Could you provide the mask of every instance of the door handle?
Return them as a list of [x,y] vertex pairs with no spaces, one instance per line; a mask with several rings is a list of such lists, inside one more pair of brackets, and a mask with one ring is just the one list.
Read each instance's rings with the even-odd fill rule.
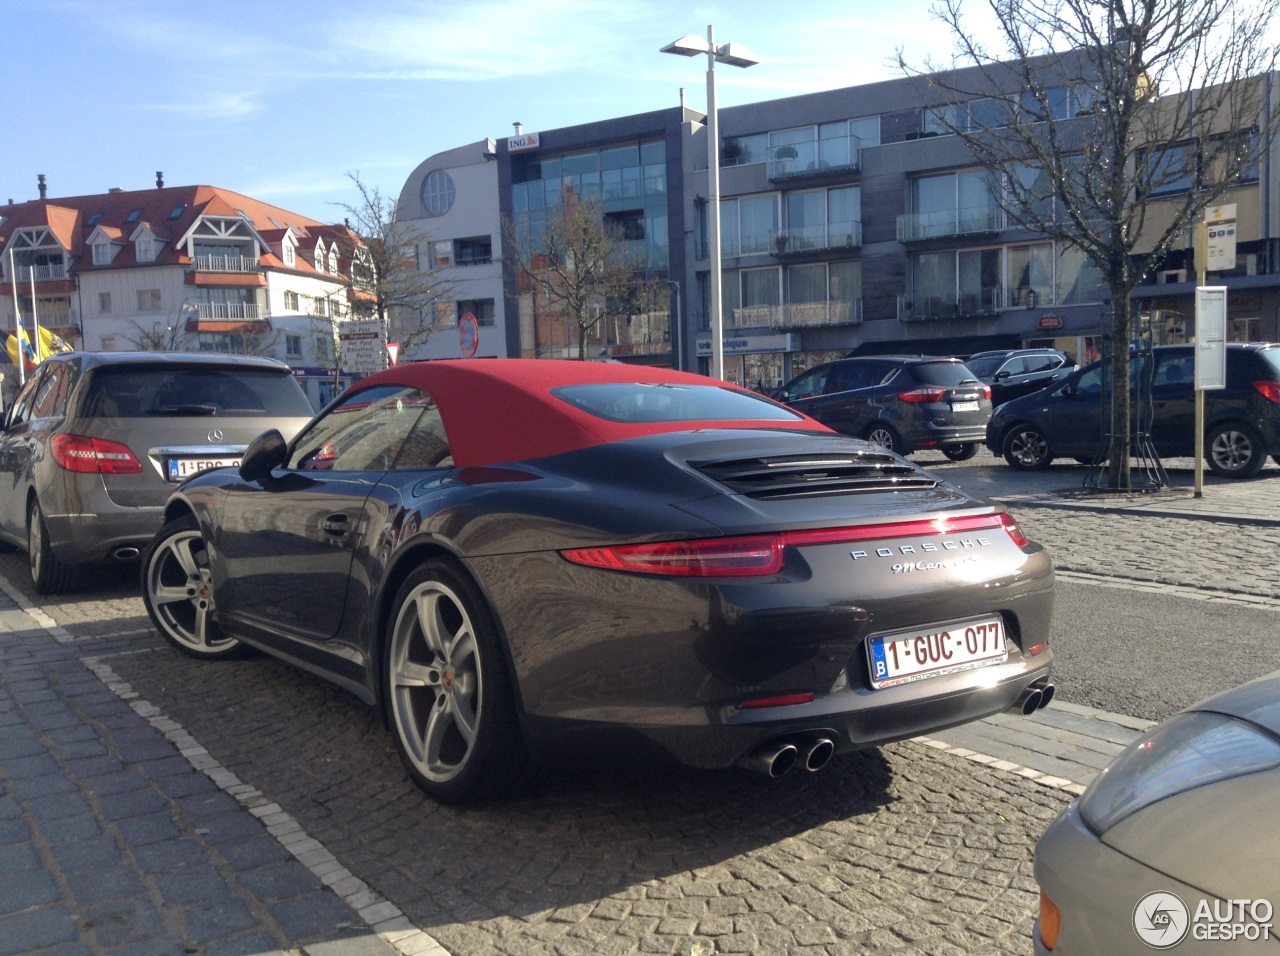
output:
[[321,529],[327,533],[336,537],[341,537],[347,535],[351,529],[349,518],[347,514],[336,513],[328,516],[320,522]]

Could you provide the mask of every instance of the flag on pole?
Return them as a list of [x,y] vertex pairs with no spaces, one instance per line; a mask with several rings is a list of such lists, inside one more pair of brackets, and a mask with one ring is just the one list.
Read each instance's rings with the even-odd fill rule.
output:
[[73,347],[63,339],[44,326],[41,326],[38,331],[39,347],[39,360],[41,361],[57,353],[73,351]]
[[39,358],[21,322],[17,322],[16,335],[9,336],[6,344],[8,353],[14,365],[18,365],[20,352],[24,360],[25,367],[28,372],[33,369],[39,364]]

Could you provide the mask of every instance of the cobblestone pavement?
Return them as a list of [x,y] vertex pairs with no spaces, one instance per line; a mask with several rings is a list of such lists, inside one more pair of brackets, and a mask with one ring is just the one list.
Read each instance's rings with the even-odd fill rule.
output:
[[[434,805],[407,782],[383,726],[363,704],[327,683],[269,657],[207,664],[175,655],[154,635],[128,578],[19,609],[0,599],[0,954],[207,953],[305,952],[311,956],[357,956],[364,951],[443,954],[714,953],[1026,953],[1037,899],[1030,850],[1045,825],[1109,756],[1141,730],[1145,723],[1066,704],[1025,721],[1001,719],[838,759],[826,772],[768,781],[741,773],[562,774],[547,786],[510,803],[464,811]],[[1171,588],[1232,600],[1276,602],[1276,575],[1224,566],[1219,550],[1226,534],[1250,561],[1274,554],[1280,529],[1250,519],[1280,485],[1270,476],[1213,493],[1214,516],[1154,512],[1148,499],[1133,507],[1079,501],[1024,480],[995,492],[1010,477],[981,459],[945,473],[1008,500],[1027,530],[1051,549],[1060,568],[1121,587]],[[21,583],[26,558],[0,554],[0,576]]]

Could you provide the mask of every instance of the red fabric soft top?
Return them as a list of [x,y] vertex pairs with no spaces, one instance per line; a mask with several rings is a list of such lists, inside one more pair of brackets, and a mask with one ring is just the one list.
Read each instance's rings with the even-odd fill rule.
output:
[[692,373],[624,364],[534,359],[470,359],[417,362],[385,370],[358,383],[357,388],[392,383],[417,387],[430,394],[439,406],[456,466],[477,467],[539,458],[648,434],[708,428],[730,429],[765,428],[830,433],[828,428],[802,414],[794,423],[774,421],[617,422],[599,418],[551,394],[551,389],[568,385],[618,382],[711,385],[753,394],[739,387]]

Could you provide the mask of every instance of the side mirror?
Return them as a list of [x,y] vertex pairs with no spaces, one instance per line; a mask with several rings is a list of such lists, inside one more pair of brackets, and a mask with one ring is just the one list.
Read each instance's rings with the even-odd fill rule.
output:
[[256,482],[268,477],[273,469],[284,464],[287,459],[288,447],[281,433],[274,428],[256,437],[250,444],[243,455],[239,469],[239,474],[244,481]]
[[775,393],[774,397],[777,401],[786,402],[790,400],[790,394],[788,390],[784,389],[780,389]]

